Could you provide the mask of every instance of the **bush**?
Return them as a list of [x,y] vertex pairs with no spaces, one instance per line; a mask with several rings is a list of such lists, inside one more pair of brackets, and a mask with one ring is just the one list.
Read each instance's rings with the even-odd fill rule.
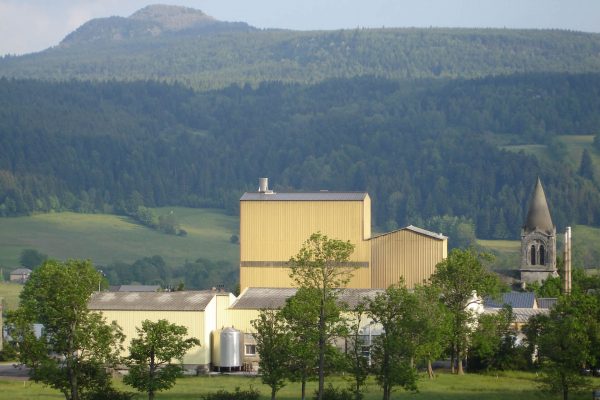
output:
[[207,394],[200,397],[204,400],[258,400],[260,396],[260,392],[257,390],[251,387],[247,390],[242,390],[238,387],[236,387],[234,392],[229,392],[224,390],[220,390],[214,393]]
[[[323,400],[354,400],[355,396],[350,390],[344,389],[336,388],[329,384],[327,388],[324,389],[323,396]],[[314,399],[318,399],[318,391],[315,391]]]
[[3,348],[0,352],[0,361],[12,361],[17,360],[17,352],[15,347],[13,343],[11,342],[6,341]]
[[86,400],[129,400],[134,399],[135,393],[129,392],[122,392],[117,390],[113,388],[109,388],[82,396]]

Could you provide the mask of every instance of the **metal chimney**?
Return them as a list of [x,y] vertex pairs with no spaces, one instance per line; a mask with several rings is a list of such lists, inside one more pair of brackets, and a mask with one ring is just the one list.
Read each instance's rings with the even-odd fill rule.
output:
[[261,193],[266,193],[269,191],[268,188],[268,178],[264,177],[266,178],[259,178],[259,185],[258,192]]
[[571,259],[572,261],[571,252],[571,227],[567,227],[565,233],[564,261],[564,271],[563,290],[564,294],[570,294],[572,286],[572,272]]

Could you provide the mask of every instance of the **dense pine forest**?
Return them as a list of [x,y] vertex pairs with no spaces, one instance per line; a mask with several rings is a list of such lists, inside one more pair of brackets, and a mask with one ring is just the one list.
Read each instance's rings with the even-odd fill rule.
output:
[[[242,191],[255,190],[257,176],[269,176],[275,190],[367,190],[373,198],[374,223],[383,230],[410,224],[425,225],[439,216],[454,215],[475,226],[479,238],[514,238],[518,235],[528,197],[537,175],[543,179],[555,222],[560,227],[574,223],[600,225],[600,190],[595,176],[570,166],[556,137],[560,134],[591,134],[600,132],[600,74],[538,73],[473,79],[441,79],[397,80],[366,76],[309,84],[265,82],[258,85],[234,85],[217,90],[199,92],[182,85],[145,81],[129,82],[45,82],[37,80],[0,79],[0,215],[22,215],[36,211],[69,210],[84,212],[130,213],[140,206],[180,205],[224,208],[235,214]],[[549,157],[545,158],[504,150],[506,144],[544,144]]]
[[[169,205],[222,208],[236,215],[240,194],[255,189],[258,176],[269,176],[275,190],[367,190],[372,197],[375,229],[386,230],[413,224],[452,234],[458,227],[482,238],[517,238],[530,191],[537,176],[542,177],[557,228],[576,223],[600,226],[600,178],[596,173],[598,156],[586,150],[574,166],[558,135],[596,135],[596,151],[600,151],[600,34],[550,30],[384,28],[323,31],[260,30],[241,22],[221,22],[195,9],[156,5],[147,7],[126,18],[114,17],[91,20],[67,36],[59,45],[38,53],[0,58],[0,217],[58,210],[126,214],[147,225],[152,218],[146,207]],[[514,151],[529,146],[538,152]]]

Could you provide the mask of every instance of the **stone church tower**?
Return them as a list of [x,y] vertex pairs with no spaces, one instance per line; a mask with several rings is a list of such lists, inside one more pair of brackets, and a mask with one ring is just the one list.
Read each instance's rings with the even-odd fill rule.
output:
[[546,279],[550,276],[558,276],[556,266],[556,229],[552,222],[544,191],[542,185],[541,181],[538,177],[533,193],[530,200],[527,216],[521,232],[521,258],[520,273],[521,281],[525,283],[540,282]]

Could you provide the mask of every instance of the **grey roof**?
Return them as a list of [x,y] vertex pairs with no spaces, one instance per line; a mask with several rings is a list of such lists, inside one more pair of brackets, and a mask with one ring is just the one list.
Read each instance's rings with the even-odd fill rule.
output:
[[291,193],[271,193],[245,192],[239,201],[362,201],[369,195],[365,192],[337,192],[321,191],[319,192]]
[[89,309],[94,310],[123,310],[146,311],[203,311],[215,295],[215,291],[189,291],[167,292],[97,292],[92,295],[88,305]]
[[[295,295],[297,288],[247,288],[230,307],[230,309],[278,309],[283,307],[287,299]],[[341,289],[339,295],[339,301],[345,303],[350,307],[354,307],[362,300],[375,297],[375,295],[384,291],[380,289]]]
[[372,237],[371,239],[375,239],[375,238],[398,232],[407,230],[418,234],[430,237],[441,240],[447,239],[447,237],[440,233],[437,233],[430,231],[411,225],[392,231],[380,234]]
[[542,309],[550,309],[554,307],[557,302],[557,298],[539,298],[537,299],[538,305],[538,307]]
[[[548,314],[550,310],[546,309],[520,308],[513,308],[514,322],[521,323],[527,323],[532,316],[543,314]],[[487,308],[484,310],[484,314],[495,314],[500,310],[497,308]]]
[[502,294],[502,299],[498,301],[490,298],[486,298],[484,302],[484,307],[495,308],[500,308],[504,305],[510,305],[513,309],[520,308],[533,308],[535,304],[535,294],[532,292],[518,292],[512,291],[507,293]]
[[32,272],[32,270],[27,268],[18,268],[10,272],[11,276],[13,274],[23,275],[24,274],[31,274]]
[[118,286],[112,286],[110,287],[110,291],[121,292],[155,292],[159,290],[160,289],[160,285],[120,285]]
[[532,194],[526,219],[523,227],[526,231],[531,232],[538,230],[550,234],[553,232],[554,228],[547,203],[546,198],[540,178],[538,177],[534,190]]

